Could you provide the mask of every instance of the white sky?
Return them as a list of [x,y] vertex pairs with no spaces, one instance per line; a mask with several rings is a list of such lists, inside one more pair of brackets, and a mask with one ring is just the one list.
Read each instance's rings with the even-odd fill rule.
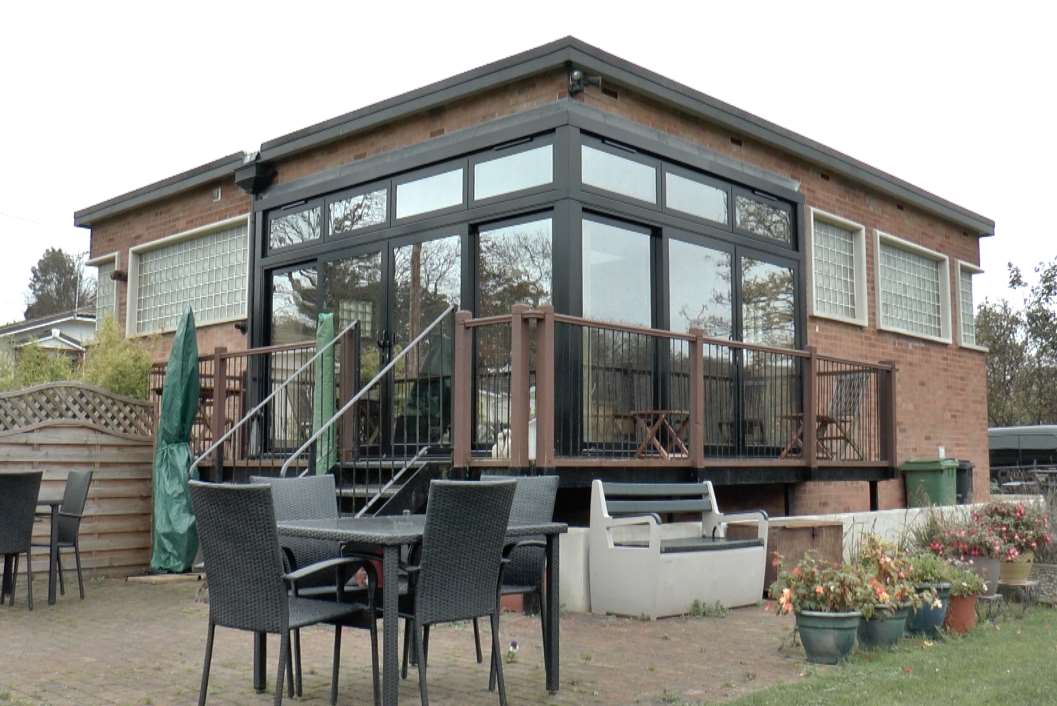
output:
[[1005,262],[1012,261],[1027,269],[1057,255],[1057,221],[1049,213],[1057,170],[1057,11],[1050,3],[902,2],[873,3],[751,2],[510,2],[446,3],[378,2],[244,2],[115,3],[98,0],[59,8],[49,3],[7,3],[0,27],[0,322],[22,319],[30,268],[48,245],[79,253],[88,249],[88,231],[71,227],[73,211],[271,138],[569,34],[842,151],[997,221],[997,236],[982,242],[984,275],[977,280],[977,298],[1006,296]]

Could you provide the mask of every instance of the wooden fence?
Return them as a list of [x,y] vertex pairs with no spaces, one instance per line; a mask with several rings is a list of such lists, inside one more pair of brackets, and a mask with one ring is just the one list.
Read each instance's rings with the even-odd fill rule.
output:
[[[129,575],[143,571],[149,563],[150,553],[153,442],[153,413],[150,403],[114,395],[103,390],[78,383],[54,383],[0,395],[0,473],[37,470],[43,472],[42,494],[61,495],[69,470],[93,470],[93,480],[80,533],[83,562],[90,575]],[[47,551],[38,549],[33,560],[41,590],[46,590]],[[34,525],[34,541],[47,543],[49,531],[47,520]],[[73,567],[72,557],[63,566]]]

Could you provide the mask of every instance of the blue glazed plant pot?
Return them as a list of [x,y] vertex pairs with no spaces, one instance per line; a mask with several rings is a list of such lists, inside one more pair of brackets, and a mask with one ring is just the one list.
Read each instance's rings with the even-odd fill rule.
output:
[[809,662],[823,664],[837,664],[847,659],[855,646],[857,633],[862,616],[858,611],[835,613],[808,611],[796,612],[797,628]]
[[858,630],[858,639],[861,646],[867,649],[886,648],[894,646],[903,636],[906,628],[906,622],[911,609],[909,605],[892,610],[877,610],[872,618],[862,621]]
[[912,609],[907,619],[907,633],[914,635],[920,635],[928,637],[935,637],[940,636],[949,605],[950,583],[932,585],[923,585],[917,587],[919,591],[930,590],[936,593],[941,603],[940,607],[935,607],[931,604],[923,604],[920,608]]

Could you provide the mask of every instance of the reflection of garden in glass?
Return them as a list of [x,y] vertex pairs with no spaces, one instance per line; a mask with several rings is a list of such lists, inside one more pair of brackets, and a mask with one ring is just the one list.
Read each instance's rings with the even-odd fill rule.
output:
[[359,194],[334,201],[329,205],[330,233],[337,234],[348,232],[358,229],[385,223],[387,206],[387,190],[382,189]]
[[291,213],[273,215],[269,224],[269,236],[268,245],[270,251],[312,241],[321,238],[320,208],[316,206]]

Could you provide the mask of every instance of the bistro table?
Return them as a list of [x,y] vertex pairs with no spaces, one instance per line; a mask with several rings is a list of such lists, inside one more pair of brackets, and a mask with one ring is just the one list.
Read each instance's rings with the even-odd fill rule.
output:
[[58,514],[63,500],[63,496],[39,495],[37,501],[37,507],[50,506],[50,512],[49,572],[48,591],[48,605],[54,605],[56,601],[56,593],[58,558],[57,553]]
[[[421,543],[425,522],[425,514],[411,515],[288,521],[277,524],[280,536],[330,540],[337,541],[343,546],[373,546],[382,548],[383,653],[382,686],[382,703],[386,706],[394,706],[398,703],[399,663],[397,648],[399,641],[398,591],[384,588],[399,586],[398,568],[401,548]],[[544,662],[547,690],[553,694],[559,689],[559,536],[569,528],[565,523],[550,522],[535,524],[510,524],[507,533],[507,541],[512,542],[522,538],[542,535],[546,537],[547,584],[542,609],[546,611],[546,631],[544,635]],[[254,643],[254,686],[259,692],[265,689],[265,644],[263,635],[256,635]]]

